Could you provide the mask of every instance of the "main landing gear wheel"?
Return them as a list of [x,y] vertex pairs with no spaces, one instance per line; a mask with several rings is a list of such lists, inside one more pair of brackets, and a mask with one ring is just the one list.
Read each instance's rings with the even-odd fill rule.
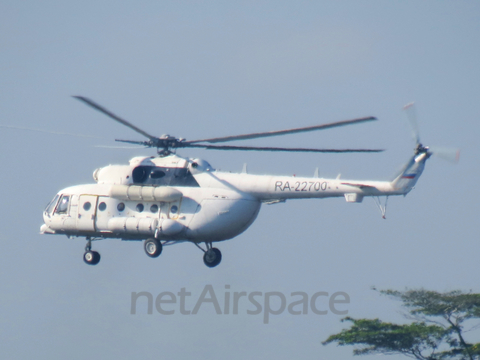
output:
[[85,252],[83,258],[85,263],[89,265],[95,265],[99,263],[100,259],[101,258],[99,253],[95,251],[89,250]]
[[216,248],[209,248],[204,254],[203,259],[206,266],[211,268],[215,267],[220,264],[222,257],[220,250]]
[[160,241],[156,239],[152,238],[145,240],[144,245],[144,249],[146,253],[149,257],[155,258],[159,256],[162,252],[163,247]]

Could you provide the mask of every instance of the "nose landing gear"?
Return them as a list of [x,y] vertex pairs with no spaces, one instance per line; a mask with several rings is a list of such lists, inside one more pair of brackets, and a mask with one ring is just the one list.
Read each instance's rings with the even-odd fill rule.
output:
[[85,263],[89,265],[95,265],[99,263],[101,257],[99,253],[91,250],[91,238],[87,237],[87,244],[85,248],[85,252],[83,258]]

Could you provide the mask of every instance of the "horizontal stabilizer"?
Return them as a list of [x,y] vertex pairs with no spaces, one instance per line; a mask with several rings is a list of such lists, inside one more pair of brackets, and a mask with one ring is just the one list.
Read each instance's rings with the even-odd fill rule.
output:
[[375,186],[363,184],[355,183],[342,182],[341,184],[344,185],[354,186],[362,189],[363,188],[375,188]]

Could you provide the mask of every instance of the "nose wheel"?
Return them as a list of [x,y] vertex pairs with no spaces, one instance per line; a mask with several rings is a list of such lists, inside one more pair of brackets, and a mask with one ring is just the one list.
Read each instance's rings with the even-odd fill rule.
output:
[[85,252],[83,258],[85,263],[89,265],[97,265],[99,262],[101,257],[99,253],[96,251],[91,250],[91,239],[87,237],[87,244],[85,248]]

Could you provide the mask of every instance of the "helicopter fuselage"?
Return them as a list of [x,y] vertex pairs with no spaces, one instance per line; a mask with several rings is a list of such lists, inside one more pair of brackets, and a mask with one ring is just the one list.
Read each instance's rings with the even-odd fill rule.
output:
[[[93,175],[96,184],[78,185],[61,190],[45,210],[43,215],[45,223],[42,227],[43,233],[102,238],[120,238],[126,240],[141,240],[152,237],[168,241],[216,242],[231,239],[246,230],[257,217],[262,203],[272,204],[292,199],[338,197],[345,197],[347,202],[361,202],[365,196],[377,196],[400,195],[408,192],[422,172],[425,159],[412,160],[407,172],[409,176],[399,177],[397,181],[352,181],[314,177],[310,178],[291,176],[258,175],[215,171],[206,161],[170,155],[165,157],[138,157],[131,160],[129,165],[112,165],[96,170]],[[408,182],[398,186],[399,180]]]
[[[61,190],[49,204],[43,213],[44,223],[40,229],[42,234],[60,234],[85,237],[87,242],[83,259],[88,265],[97,265],[100,260],[100,254],[92,249],[92,241],[108,238],[119,238],[125,240],[144,240],[144,250],[149,257],[156,258],[162,253],[163,246],[183,241],[193,242],[204,253],[203,260],[206,266],[212,268],[220,264],[222,257],[220,249],[212,247],[212,243],[230,239],[244,232],[256,219],[262,203],[269,204],[281,203],[289,199],[344,197],[348,203],[361,203],[364,197],[373,197],[384,219],[388,195],[407,195],[413,188],[423,171],[427,160],[434,152],[421,144],[414,118],[410,120],[416,145],[413,155],[400,173],[391,181],[369,181],[319,178],[318,169],[313,177],[303,177],[247,174],[245,167],[241,174],[216,171],[205,160],[179,157],[174,153],[180,148],[199,148],[215,150],[320,153],[378,153],[383,149],[354,149],[302,148],[229,145],[228,142],[302,133],[368,122],[378,120],[373,116],[289,129],[192,140],[165,135],[154,136],[118,116],[92,100],[82,96],[73,96],[78,100],[143,136],[148,140],[115,140],[121,142],[157,149],[158,157],[134,157],[128,165],[111,165],[95,170],[93,176],[96,184],[74,186]],[[380,196],[386,197],[385,204],[381,204]],[[199,243],[205,243],[206,250],[202,248]],[[458,161],[458,150],[454,158]]]
[[[172,186],[169,190],[177,190],[180,195],[175,197],[161,196],[127,196],[127,190],[132,190],[136,187],[144,189],[148,186],[124,186],[125,196],[112,196],[112,191],[119,190],[119,185],[82,185],[66,188],[59,192],[57,209],[53,213],[46,210],[44,214],[44,221],[47,228],[57,234],[111,238],[120,238],[126,240],[141,240],[152,237],[164,240],[188,240],[196,242],[210,242],[230,239],[245,231],[255,219],[260,209],[260,201],[251,196],[240,194],[231,190],[206,188],[184,188],[180,190]],[[66,209],[61,209],[63,202]]]

